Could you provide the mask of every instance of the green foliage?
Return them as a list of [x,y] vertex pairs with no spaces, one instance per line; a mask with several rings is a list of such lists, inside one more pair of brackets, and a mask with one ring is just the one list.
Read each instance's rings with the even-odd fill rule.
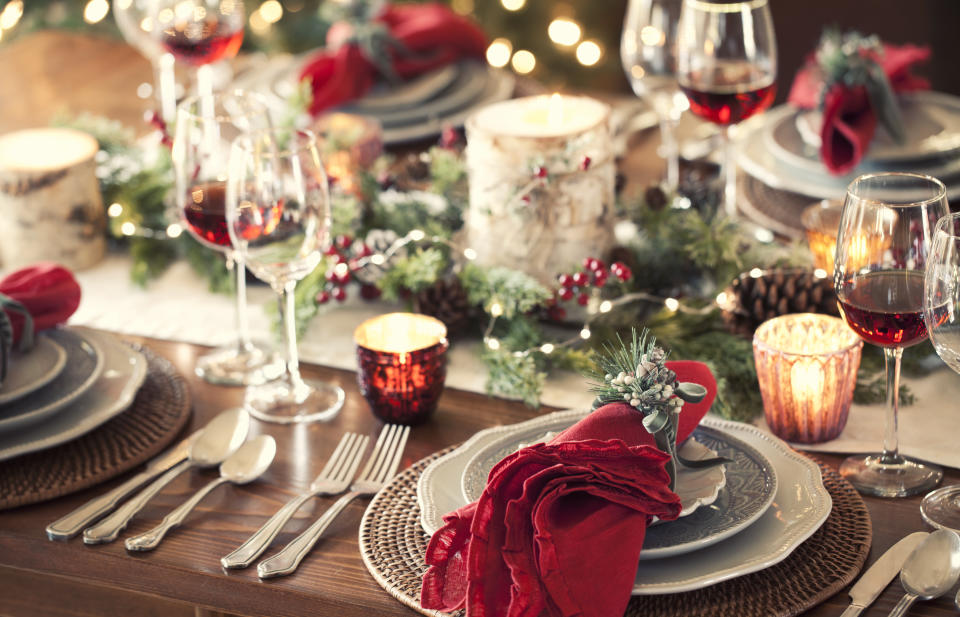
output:
[[425,248],[419,248],[406,257],[398,260],[385,274],[378,283],[385,299],[390,300],[399,300],[408,292],[415,294],[435,283],[446,270],[449,264],[448,258],[441,249],[435,247]]
[[539,406],[539,397],[546,379],[546,372],[539,368],[533,354],[518,355],[502,347],[496,350],[485,348],[480,356],[488,370],[488,379],[486,385],[487,394],[521,399],[527,406],[535,407]]
[[[533,310],[551,297],[551,293],[541,283],[524,273],[504,267],[484,268],[469,262],[459,276],[471,304],[482,306],[486,313],[509,320]],[[494,314],[491,309],[496,305],[500,309]]]

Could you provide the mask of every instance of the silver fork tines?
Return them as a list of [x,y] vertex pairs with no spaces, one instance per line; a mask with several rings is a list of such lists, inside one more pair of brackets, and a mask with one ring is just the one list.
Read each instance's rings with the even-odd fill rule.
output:
[[270,544],[297,510],[310,498],[321,495],[335,495],[346,491],[361,462],[361,457],[369,442],[369,437],[353,433],[346,433],[339,442],[330,458],[320,473],[313,481],[307,491],[289,501],[282,507],[259,529],[245,542],[235,550],[221,559],[221,563],[224,568],[244,568],[250,565]]
[[374,494],[384,487],[397,471],[409,434],[409,426],[387,425],[382,429],[375,446],[359,476],[350,487],[350,492],[340,498],[308,528],[279,552],[258,564],[257,571],[260,578],[276,577],[292,573],[318,540],[327,527],[352,500],[361,496]]

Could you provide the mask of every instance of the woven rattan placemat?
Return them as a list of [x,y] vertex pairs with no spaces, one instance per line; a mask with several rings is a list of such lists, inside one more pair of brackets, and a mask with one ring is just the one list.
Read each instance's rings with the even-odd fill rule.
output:
[[737,206],[747,218],[760,225],[768,228],[778,234],[794,239],[803,238],[804,232],[801,217],[803,210],[810,205],[819,202],[820,199],[774,188],[753,177],[743,174],[738,181],[740,199]]
[[[833,500],[833,509],[822,527],[783,561],[773,567],[695,591],[679,594],[634,597],[627,608],[626,616],[656,615],[660,617],[786,617],[796,615],[825,600],[850,583],[863,566],[871,545],[872,527],[867,508],[855,489],[835,472],[821,465],[824,483]],[[365,564],[378,583],[403,604],[425,615],[437,616],[445,614],[419,607],[421,578],[425,570],[423,560],[429,536],[420,528],[417,498],[417,482],[424,469],[444,451],[421,460],[395,478],[371,503],[362,520],[360,530],[360,551]]]
[[136,347],[147,359],[148,369],[145,381],[129,408],[96,429],[76,439],[55,447],[0,462],[0,510],[48,500],[101,483],[150,459],[166,447],[187,423],[191,409],[191,399],[185,380],[167,360],[142,347]]

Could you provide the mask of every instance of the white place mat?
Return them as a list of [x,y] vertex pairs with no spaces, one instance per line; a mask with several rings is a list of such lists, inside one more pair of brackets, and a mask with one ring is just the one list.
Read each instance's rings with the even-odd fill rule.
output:
[[[130,262],[128,256],[110,255],[99,266],[76,274],[83,290],[81,305],[69,323],[129,334],[208,345],[227,344],[233,339],[233,297],[208,292],[206,284],[184,262],[177,263],[144,290],[129,282]],[[960,378],[947,368],[920,379],[905,379],[917,397],[917,404],[900,409],[900,448],[905,454],[953,467],[960,467],[960,450],[955,444],[960,428]],[[359,300],[355,291],[345,304],[333,303],[315,318],[299,344],[303,361],[356,371],[356,358],[352,335],[356,326],[369,317],[402,307],[381,302],[370,303]],[[829,452],[870,452],[879,450],[883,437],[885,414],[884,405],[864,406],[853,405],[846,428],[837,440],[814,446],[796,445],[800,449]],[[474,392],[484,392],[486,371],[478,357],[478,342],[459,342],[451,347],[447,386]],[[592,399],[585,379],[575,374],[556,371],[548,380],[542,399],[543,404],[565,408],[589,406]],[[266,286],[249,286],[249,316],[254,336],[262,340],[273,340],[264,306],[275,305],[274,293]],[[755,424],[767,429],[762,417]]]

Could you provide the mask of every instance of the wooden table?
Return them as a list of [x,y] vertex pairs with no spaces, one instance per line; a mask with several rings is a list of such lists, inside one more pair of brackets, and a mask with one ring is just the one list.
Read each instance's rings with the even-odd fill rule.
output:
[[[279,441],[278,459],[259,483],[219,489],[152,553],[128,554],[120,542],[90,547],[77,540],[65,543],[47,541],[44,526],[116,484],[119,480],[49,502],[0,513],[0,615],[14,617],[73,616],[117,614],[173,617],[214,612],[281,617],[319,615],[414,615],[379,587],[361,563],[357,542],[359,520],[368,500],[353,502],[293,576],[260,582],[253,569],[223,572],[218,559],[241,543],[290,497],[306,487],[324,463],[342,432],[351,430],[373,435],[380,429],[357,390],[353,373],[308,366],[305,372],[337,382],[347,390],[347,404],[332,423],[300,427],[275,426],[254,422],[254,431],[272,434]],[[147,64],[116,43],[74,35],[41,33],[0,49],[0,130],[45,123],[56,108],[88,109],[133,123],[144,105],[133,96],[133,85],[149,77]],[[445,392],[434,420],[414,430],[403,459],[404,466],[490,426],[521,421],[540,413],[519,404],[453,390]],[[193,365],[202,348],[187,344],[134,338],[170,360],[187,377],[194,399],[194,412],[188,431],[195,430],[221,410],[240,403],[242,390],[209,385],[191,376]],[[876,535],[868,563],[903,535],[924,528],[919,512],[919,498],[892,500],[867,498]],[[180,477],[153,500],[131,524],[127,533],[139,533],[156,524],[169,510],[213,477],[214,471],[197,471]],[[332,500],[325,497],[304,508],[277,540],[288,541]],[[648,154],[628,157],[632,181],[639,182],[657,172],[656,159]],[[899,585],[892,584],[865,615],[878,617],[887,614],[900,596]],[[947,615],[955,612],[947,598],[915,606],[910,615]],[[838,615],[848,602],[843,592],[808,613],[812,617]],[[949,469],[947,482],[960,482],[959,472]],[[822,457],[834,467],[841,457]]]

